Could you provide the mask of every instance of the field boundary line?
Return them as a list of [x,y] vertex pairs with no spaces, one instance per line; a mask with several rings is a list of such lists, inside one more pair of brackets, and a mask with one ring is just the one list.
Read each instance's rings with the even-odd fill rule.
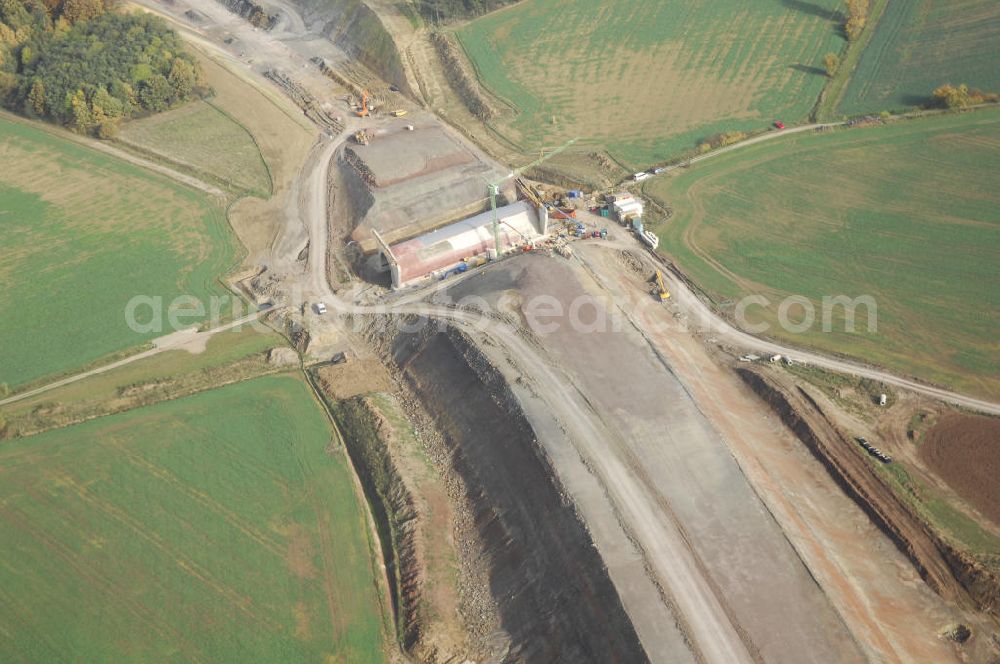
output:
[[200,100],[208,107],[221,114],[247,133],[256,148],[267,173],[269,190],[267,193],[243,186],[195,165],[150,147],[133,142],[119,135],[107,142],[125,152],[175,170],[179,173],[186,174],[205,183],[220,187],[224,191],[237,199],[247,196],[269,199],[273,193],[273,177],[258,143],[252,133],[245,126],[208,99]]
[[879,74],[887,51],[892,48],[894,40],[899,33],[904,30],[906,22],[905,20],[894,23],[882,20],[884,13],[879,18],[879,25],[887,36],[883,43],[875,50],[874,35],[860,55],[854,69],[851,73],[851,80],[844,85],[840,96],[836,101],[835,112],[844,101],[844,97],[865,55],[871,53],[873,63],[871,75],[866,77],[862,77],[863,84],[858,92],[858,99],[864,98],[874,85]]
[[864,53],[874,36],[881,22],[888,4],[888,0],[873,0],[873,9],[859,39],[854,42],[848,41],[842,52],[843,56],[841,63],[836,73],[828,82],[821,92],[811,116],[812,120],[818,122],[834,117]]
[[[253,143],[264,166],[268,179],[268,191],[262,198],[269,200],[274,194],[274,178],[269,164],[264,156],[263,151],[256,137],[252,131],[228,112],[216,104],[213,98],[202,100],[208,105],[245,131]],[[247,191],[245,195],[255,195],[254,191]]]
[[209,186],[218,187],[227,199],[232,195],[240,196],[240,188],[236,185],[199,168],[147,147],[132,143],[118,136],[108,141],[108,145],[113,145],[115,149],[139,159],[173,170],[179,173],[198,180]]
[[[308,367],[302,366],[300,370],[311,390],[312,396],[326,416],[341,454],[345,457],[350,470],[356,497],[363,506],[367,528],[365,530],[369,545],[369,563],[372,567],[375,590],[382,619],[383,630],[402,653],[400,642],[401,624],[395,608],[396,600],[392,595],[392,584],[389,579],[389,567],[386,563],[386,559],[373,510],[361,480],[360,473],[349,451],[342,431],[333,413],[331,404],[317,384],[311,370],[313,366]],[[399,560],[399,551],[393,549],[394,560]],[[389,546],[393,544],[391,536]]]
[[247,316],[211,329],[192,333],[185,338],[175,339],[171,342],[160,345],[155,345],[156,339],[152,340],[154,347],[113,362],[63,378],[30,390],[18,393],[0,400],[0,406],[11,404],[90,377],[101,374],[137,361],[166,351],[179,349],[196,338],[204,336],[210,337],[238,326],[255,321],[263,315],[277,309],[273,308],[265,311],[259,311]]
[[[471,57],[463,40],[457,30],[451,30],[451,35],[457,43],[466,63],[470,66],[480,88],[507,108],[510,113],[515,117],[523,113],[523,109],[505,96],[500,94],[487,83],[475,60]],[[521,154],[529,154],[530,150],[504,133],[491,121],[480,120],[472,116],[495,138]],[[515,3],[497,11],[511,8],[520,3]],[[458,97],[464,101],[458,91],[452,88]],[[446,80],[445,84],[451,86],[450,81]]]
[[131,411],[177,400],[233,385],[266,377],[279,376],[290,373],[290,369],[286,367],[276,367],[246,376],[209,383],[187,390],[183,389],[162,398],[139,402],[116,410],[112,409],[105,412],[100,412],[75,419],[71,419],[61,423],[22,432],[19,432],[18,438],[28,438],[38,435],[67,428],[107,417],[128,413]]
[[466,45],[460,36],[458,32],[453,30],[451,34],[459,46],[466,61],[470,66],[475,74],[478,84],[492,96],[499,100],[512,111],[516,113],[521,113],[522,109],[515,103],[505,96],[500,94],[484,81],[483,75],[475,61],[468,52]]
[[114,157],[181,184],[221,198],[227,198],[226,193],[218,188],[194,177],[128,152],[111,144],[73,133],[59,126],[28,119],[5,110],[0,110],[0,118],[11,122],[38,129],[52,136],[73,142],[79,146]]

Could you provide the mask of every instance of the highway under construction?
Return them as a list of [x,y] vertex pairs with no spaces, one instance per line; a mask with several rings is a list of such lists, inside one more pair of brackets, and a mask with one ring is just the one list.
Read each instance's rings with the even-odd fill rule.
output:
[[[991,626],[956,582],[952,596],[923,582],[920,571],[937,570],[931,557],[918,564],[894,527],[871,517],[865,499],[842,489],[844,479],[804,443],[795,419],[783,420],[736,369],[738,356],[751,352],[789,354],[789,349],[738,332],[709,308],[677,270],[650,249],[637,215],[617,214],[604,194],[518,179],[517,164],[502,164],[420,104],[419,94],[381,89],[377,99],[355,94],[372,81],[340,86],[311,59],[320,34],[298,35],[296,9],[282,2],[280,26],[270,33],[242,24],[220,5],[202,8],[194,26],[184,3],[140,2],[167,16],[271,94],[282,94],[262,74],[279,71],[331,122],[317,127],[316,145],[284,199],[271,245],[248,259],[255,268],[235,285],[292,332],[303,358],[331,385],[340,371],[354,382],[385,373],[378,390],[401,402],[420,445],[420,465],[384,455],[400,481],[387,504],[371,505],[376,521],[401,508],[408,516],[380,542],[386,570],[410,570],[389,584],[401,659],[432,662],[932,662],[989,661],[988,638],[963,651],[941,633],[959,622],[989,635]],[[873,375],[925,396],[994,408],[845,361],[791,349],[793,355],[818,367]],[[426,473],[444,486],[437,506],[412,518],[413,495]],[[434,555],[454,562],[454,575],[430,579],[422,568]],[[451,583],[459,606],[449,615],[428,610]],[[372,482],[368,461],[355,459],[361,483]],[[323,43],[331,68],[344,57]],[[753,367],[766,378],[781,367]],[[560,147],[541,146],[540,159]]]

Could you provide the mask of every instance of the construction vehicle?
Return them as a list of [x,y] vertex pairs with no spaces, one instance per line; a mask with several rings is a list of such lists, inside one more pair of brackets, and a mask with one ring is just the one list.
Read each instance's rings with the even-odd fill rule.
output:
[[487,181],[487,192],[490,202],[493,219],[492,228],[494,243],[494,249],[498,258],[503,254],[499,232],[500,224],[496,203],[500,192],[500,186],[505,180],[519,178],[520,173],[538,165],[558,154],[578,140],[574,138],[545,155],[540,155],[539,159],[522,167],[513,170],[506,176],[494,182]]
[[368,103],[368,90],[362,90],[361,97],[361,102],[359,110],[357,112],[357,117],[367,117],[369,113],[372,108]]
[[658,296],[660,301],[663,302],[670,298],[670,294],[665,285],[661,270],[657,269],[656,274],[656,283],[658,290]]
[[647,230],[643,230],[639,235],[640,239],[651,249],[656,250],[659,244],[659,240],[658,236]]
[[440,280],[444,280],[449,276],[453,274],[463,274],[469,270],[469,264],[463,261],[453,267],[447,270],[441,275]]
[[355,132],[353,137],[356,143],[363,145],[368,145],[372,137],[366,130],[362,129]]
[[403,109],[399,109],[392,111],[391,114],[394,117],[403,117],[407,115],[407,110]]
[[882,462],[887,464],[892,462],[892,457],[883,452],[878,448],[873,445],[864,437],[855,437],[855,440],[870,454]]

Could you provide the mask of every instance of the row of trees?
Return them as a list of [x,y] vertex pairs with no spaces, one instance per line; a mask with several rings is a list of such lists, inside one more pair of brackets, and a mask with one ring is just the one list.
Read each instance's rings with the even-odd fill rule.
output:
[[[848,41],[854,41],[859,37],[867,22],[868,17],[870,0],[845,0],[845,11],[841,15],[843,19],[843,28]],[[840,68],[841,59],[839,54],[831,52],[825,55],[823,61],[825,73],[832,78]]]
[[747,139],[748,137],[747,133],[739,130],[733,130],[713,135],[708,138],[701,141],[697,146],[697,151],[702,154],[718,148],[723,147],[737,143]]
[[844,25],[844,29],[848,40],[853,41],[859,36],[867,23],[869,8],[869,0],[846,0],[846,15]]
[[161,111],[206,91],[197,64],[184,50],[181,40],[161,19],[144,14],[121,14],[110,10],[105,0],[0,0],[0,103],[11,109],[72,127],[78,131],[108,137],[114,134],[119,123],[138,113]]
[[937,106],[950,109],[960,109],[987,102],[994,103],[1000,102],[1000,94],[994,93],[986,93],[978,89],[971,89],[965,84],[954,86],[949,83],[936,88],[932,93]]

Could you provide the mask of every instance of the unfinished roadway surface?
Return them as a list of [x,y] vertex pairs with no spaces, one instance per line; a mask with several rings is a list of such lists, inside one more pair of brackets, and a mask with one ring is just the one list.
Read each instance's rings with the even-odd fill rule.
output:
[[862,651],[747,480],[732,455],[669,368],[636,330],[621,321],[595,296],[596,284],[585,284],[567,263],[533,255],[504,263],[437,296],[461,301],[472,296],[519,319],[543,302],[571,313],[575,301],[583,327],[573,324],[571,315],[534,320],[547,326],[530,336],[512,327],[499,345],[488,331],[474,332],[477,319],[456,310],[454,320],[478,337],[486,355],[505,374],[556,471],[583,516],[651,661],[768,662],[864,662]]
[[[500,263],[455,285],[450,296],[475,295],[491,301],[517,290],[507,309],[512,325],[508,328],[475,312],[442,305],[426,307],[412,298],[396,308],[398,314],[424,313],[449,322],[471,338],[490,362],[503,372],[573,509],[577,510],[646,652],[652,661],[823,661],[916,661],[902,643],[884,649],[853,622],[849,631],[831,601],[814,580],[718,434],[702,414],[713,410],[711,389],[702,383],[696,403],[665,358],[625,321],[619,333],[598,330],[582,333],[564,325],[545,335],[526,334],[520,323],[530,294],[548,294],[567,304],[584,292],[602,294],[596,283],[557,259],[526,257]],[[302,170],[295,203],[274,259],[291,263],[309,246],[306,272],[288,269],[308,298],[324,297],[334,310],[351,311],[353,305],[338,306],[326,278],[328,172],[338,140],[318,144],[312,160]],[[704,318],[736,343],[781,353],[788,350],[730,331],[684,289],[670,289],[691,298],[682,304],[692,318]],[[273,42],[256,54],[257,61],[288,59],[305,84],[329,85],[305,67],[301,53]],[[913,611],[924,639],[940,641],[926,626],[941,615],[936,608],[920,620],[926,597]],[[249,43],[271,37],[234,24],[231,28]],[[852,590],[862,603],[870,602],[875,591],[861,586]],[[591,312],[614,313],[613,305],[583,310],[584,321]],[[687,370],[712,372],[708,363],[696,362]],[[213,40],[226,34],[205,29],[200,35]],[[892,558],[872,556],[872,568]],[[946,661],[948,653],[935,652],[932,661]],[[588,628],[586,620],[564,634]],[[221,9],[204,7],[210,16]],[[818,520],[805,527],[821,528]]]

